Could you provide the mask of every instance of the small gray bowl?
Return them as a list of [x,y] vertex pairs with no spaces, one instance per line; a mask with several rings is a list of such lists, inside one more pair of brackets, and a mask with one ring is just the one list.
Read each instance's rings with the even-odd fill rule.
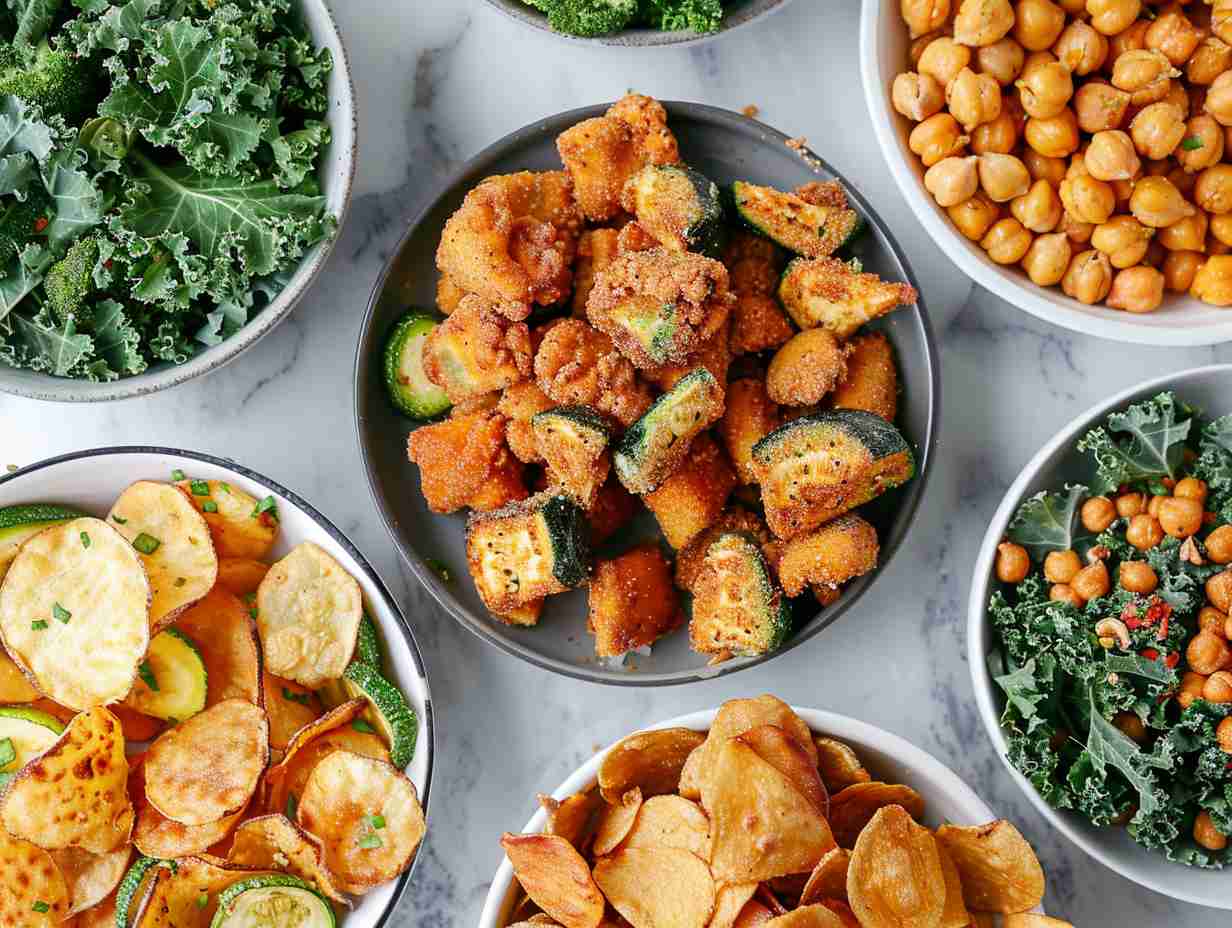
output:
[[[59,402],[104,402],[146,395],[175,386],[216,369],[232,361],[282,322],[312,285],[325,264],[337,239],[338,233],[309,249],[281,292],[234,335],[215,346],[206,348],[182,364],[158,363],[143,373],[109,382],[97,383],[9,367],[0,362],[0,391],[40,400]],[[326,117],[332,136],[317,174],[326,200],[326,210],[337,217],[340,231],[350,204],[357,148],[357,120],[354,88],[349,59],[327,0],[294,0],[316,46],[330,49],[334,61],[328,84],[330,110]]]
[[[903,388],[898,423],[917,452],[917,478],[861,511],[880,531],[882,558],[878,569],[848,585],[837,602],[801,623],[778,652],[709,666],[704,656],[690,651],[687,632],[680,630],[657,643],[649,656],[630,657],[629,666],[613,667],[594,657],[592,639],[586,630],[587,596],[585,588],[548,599],[540,624],[530,629],[507,626],[487,614],[466,569],[464,518],[430,513],[420,491],[418,470],[406,457],[406,438],[417,424],[393,410],[382,382],[381,359],[384,341],[392,326],[410,306],[434,307],[435,254],[442,226],[470,189],[486,176],[523,170],[560,170],[554,139],[563,129],[605,112],[607,104],[561,113],[522,128],[477,155],[444,185],[441,192],[413,222],[374,287],[361,331],[355,367],[355,401],[359,443],[374,500],[398,549],[417,578],[448,613],[481,638],[533,664],[565,675],[607,684],[653,686],[704,680],[762,663],[814,636],[852,607],[881,574],[906,535],[926,485],[936,441],[940,386],[937,350],[922,302],[885,316],[870,327],[885,333],[896,349]],[[664,101],[670,125],[678,139],[683,159],[722,186],[740,178],[788,189],[812,180],[838,178],[869,227],[854,248],[865,267],[890,279],[916,281],[903,255],[864,196],[812,153],[789,146],[789,137],[742,115],[700,104]],[[647,516],[622,532],[617,541],[659,537],[654,519]],[[448,582],[439,577],[430,562],[444,563],[452,577]]]
[[606,35],[591,37],[580,37],[559,33],[551,29],[546,15],[520,0],[486,0],[489,4],[521,23],[571,42],[624,47],[646,47],[675,46],[704,43],[732,30],[751,23],[786,5],[790,0],[736,0],[727,5],[721,28],[715,32],[702,34],[687,31],[667,32],[643,28],[630,28]]

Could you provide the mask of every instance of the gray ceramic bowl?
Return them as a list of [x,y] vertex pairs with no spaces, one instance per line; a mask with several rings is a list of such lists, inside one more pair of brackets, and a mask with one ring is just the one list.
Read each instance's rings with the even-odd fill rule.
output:
[[541,31],[548,32],[568,41],[626,47],[649,47],[703,43],[741,26],[746,25],[786,5],[789,0],[737,0],[728,4],[721,28],[714,33],[700,34],[686,31],[666,32],[642,28],[622,30],[608,35],[585,38],[558,33],[550,28],[546,15],[519,0],[486,0],[489,4],[516,20]]
[[[477,155],[446,184],[437,198],[415,219],[373,290],[357,351],[355,394],[359,441],[373,496],[397,547],[418,579],[451,615],[482,638],[538,666],[591,681],[629,685],[666,685],[710,678],[769,660],[774,654],[708,666],[704,657],[689,650],[688,634],[681,630],[656,644],[651,655],[631,658],[627,667],[610,667],[593,657],[593,640],[586,630],[586,589],[550,598],[538,627],[517,629],[494,620],[483,607],[466,570],[463,517],[430,514],[420,492],[418,469],[406,459],[406,438],[416,424],[393,411],[382,384],[380,362],[383,343],[390,328],[409,306],[433,307],[436,275],[434,257],[442,225],[471,187],[488,175],[526,170],[560,169],[554,138],[577,121],[603,114],[607,104],[562,113],[521,129]],[[898,423],[918,453],[918,476],[905,487],[864,508],[878,528],[882,543],[882,562],[877,570],[849,585],[839,600],[821,613],[798,616],[798,627],[778,654],[798,645],[840,617],[874,583],[904,538],[925,487],[935,445],[939,386],[937,351],[922,302],[880,319],[873,327],[886,333],[896,348],[904,388]],[[808,181],[838,176],[810,152],[789,148],[786,135],[737,114],[700,104],[664,102],[684,160],[722,185],[743,178],[788,189]],[[855,207],[870,224],[854,249],[865,267],[892,279],[916,281],[890,234],[860,192],[843,181]],[[654,520],[647,515],[615,539],[617,549],[628,540],[659,537]],[[445,563],[453,579],[445,583],[428,564],[428,560]]]
[[[0,391],[41,400],[64,402],[102,402],[145,395],[169,388],[214,370],[236,358],[284,320],[321,273],[338,234],[309,249],[281,292],[237,333],[216,346],[207,348],[181,365],[158,363],[141,374],[102,384],[16,369],[0,363]],[[316,45],[331,50],[334,65],[327,85],[331,109],[326,117],[332,134],[318,174],[328,211],[337,217],[340,230],[349,206],[355,169],[357,131],[354,89],[348,57],[327,0],[294,0]]]

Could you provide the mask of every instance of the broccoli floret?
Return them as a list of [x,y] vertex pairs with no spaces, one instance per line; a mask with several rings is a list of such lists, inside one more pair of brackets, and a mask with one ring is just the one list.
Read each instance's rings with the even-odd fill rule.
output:
[[629,25],[638,12],[638,0],[526,0],[529,4],[539,9],[547,15],[551,27],[558,32],[583,37],[595,36],[617,31]]
[[49,202],[49,198],[40,185],[37,190],[29,191],[24,202],[13,196],[7,196],[0,200],[0,267],[6,266],[25,246],[39,239],[39,234],[46,225]]
[[723,0],[639,0],[639,11],[638,20],[658,29],[669,31],[687,30],[701,33],[716,32],[720,27],[723,14]]
[[44,41],[36,48],[25,52],[10,45],[0,46],[0,95],[15,95],[48,115],[60,115],[68,124],[75,125],[95,111],[99,98],[97,89],[103,86],[97,67],[89,60],[62,50],[54,50]]
[[93,287],[93,271],[98,255],[98,243],[92,236],[74,242],[62,259],[55,263],[47,272],[44,282],[44,288],[48,304],[62,325],[71,320],[79,327],[90,318],[85,312],[85,300]]

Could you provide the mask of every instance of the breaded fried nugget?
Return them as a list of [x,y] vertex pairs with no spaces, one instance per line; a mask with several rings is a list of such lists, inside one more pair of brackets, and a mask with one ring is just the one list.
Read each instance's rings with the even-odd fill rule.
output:
[[442,422],[419,427],[408,438],[408,459],[419,466],[422,492],[430,509],[437,513],[450,513],[467,506],[495,468],[504,463],[503,455],[509,455],[505,443],[505,417],[486,411],[448,418]]
[[557,404],[544,394],[535,381],[528,380],[508,386],[501,395],[497,408],[507,418],[506,437],[510,450],[521,461],[527,463],[543,463],[543,458],[538,452],[530,419],[537,413],[553,408]]
[[489,471],[488,477],[467,502],[468,507],[476,511],[486,512],[495,510],[514,502],[526,499],[530,494],[524,482],[525,466],[506,448],[501,449]]
[[810,586],[836,589],[844,583],[875,568],[880,553],[876,529],[858,515],[848,514],[827,523],[807,534],[794,538],[783,545],[778,569],[780,581],[788,596],[797,596]]
[[784,266],[783,251],[768,239],[746,232],[733,236],[724,254],[724,263],[729,268],[730,288],[737,298],[732,313],[732,328],[730,346],[733,355],[756,353],[781,346],[791,338],[796,331],[774,295]]
[[727,269],[719,262],[693,253],[677,253],[660,248],[622,255],[597,276],[587,304],[587,316],[595,327],[611,336],[618,349],[640,369],[683,363],[723,326],[729,316],[734,299],[729,290]]
[[776,571],[781,543],[777,541],[761,518],[755,512],[739,505],[732,505],[707,529],[676,553],[675,583],[681,590],[691,591],[693,583],[701,569],[710,545],[722,534],[730,532],[741,532],[750,536],[757,541],[768,564],[772,571]]
[[632,520],[640,508],[638,499],[628,492],[614,475],[610,476],[597,493],[594,503],[588,511],[587,516],[590,527],[590,539],[592,546],[597,546],[606,541]]
[[897,414],[898,380],[892,345],[883,333],[868,333],[852,339],[848,344],[850,350],[847,361],[847,376],[837,387],[832,397],[832,405],[836,408],[861,409],[893,422]]
[[633,220],[623,225],[618,233],[618,250],[621,254],[651,250],[662,247],[660,242],[635,220]]
[[667,125],[667,115],[665,107],[658,100],[646,95],[629,93],[612,105],[605,114],[609,117],[620,119],[632,128],[636,146],[643,155],[646,164],[673,164],[681,161],[677,141]]
[[505,191],[515,218],[529,217],[552,226],[556,229],[565,248],[566,263],[571,263],[576,253],[576,244],[582,229],[583,217],[574,196],[572,181],[566,171],[553,171],[541,172],[524,171],[513,174],[492,176],[481,182],[499,184]]
[[730,237],[723,251],[723,263],[733,270],[735,265],[745,260],[751,260],[781,269],[785,261],[782,249],[771,240],[747,230],[739,230]]
[[462,299],[457,309],[427,337],[423,351],[423,368],[428,379],[444,389],[452,402],[456,403],[504,388],[529,377],[532,370],[532,353],[528,326],[522,322],[513,322],[492,303],[471,293]]
[[586,301],[593,286],[595,275],[609,265],[615,258],[618,253],[619,232],[615,229],[601,228],[583,232],[578,242],[578,256],[574,269],[574,289],[572,301],[572,316],[585,319],[586,315]]
[[536,381],[545,394],[559,404],[592,406],[628,427],[648,409],[652,401],[649,387],[637,376],[631,363],[616,350],[610,338],[581,320],[564,319],[546,333],[534,359],[534,370]]
[[655,516],[669,545],[676,550],[683,548],[718,519],[731,492],[737,484],[737,478],[726,455],[706,432],[695,438],[689,448],[688,457],[676,471],[651,492],[641,498]]
[[648,646],[685,622],[678,595],[671,582],[671,568],[656,544],[648,543],[636,547],[614,559],[597,562],[590,585],[588,629],[595,637],[595,654],[601,657],[616,657],[636,648]]
[[840,343],[827,329],[816,328],[800,332],[779,349],[769,364],[766,379],[767,392],[771,400],[784,405],[800,406],[818,403],[846,377],[848,348]]
[[752,457],[752,446],[781,423],[780,408],[769,398],[763,378],[752,377],[733,380],[728,384],[725,413],[717,429],[741,481],[746,484],[756,483]]
[[436,305],[441,314],[447,316],[452,314],[463,299],[468,293],[446,274],[441,274],[437,282],[436,293]]

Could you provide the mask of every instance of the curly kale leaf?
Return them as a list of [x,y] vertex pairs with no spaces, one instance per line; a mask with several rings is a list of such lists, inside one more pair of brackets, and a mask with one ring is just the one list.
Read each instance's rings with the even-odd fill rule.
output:
[[1099,494],[1108,493],[1123,485],[1146,483],[1154,488],[1163,477],[1175,478],[1183,458],[1185,443],[1192,424],[1193,410],[1178,401],[1172,393],[1164,392],[1153,398],[1129,406],[1125,411],[1109,414],[1106,427],[1093,428],[1077,444],[1078,451],[1092,453],[1097,467],[1092,489]]
[[1194,467],[1194,474],[1208,484],[1208,496],[1207,507],[1218,514],[1221,522],[1232,522],[1232,416],[1223,416],[1208,423],[1203,427],[1199,443],[1199,455]]
[[638,20],[652,27],[666,31],[687,30],[702,33],[714,32],[720,28],[723,15],[723,0],[639,0]]
[[[1171,770],[1175,763],[1175,752],[1146,753],[1131,739],[1096,710],[1095,697],[1092,692],[1090,722],[1086,746],[1086,752],[1097,775],[1106,776],[1109,768],[1116,770],[1137,792],[1138,817],[1148,818],[1154,815],[1166,801],[1155,778],[1155,770]],[[1164,740],[1160,745],[1168,745]]]
[[94,308],[94,347],[100,357],[105,360],[110,369],[121,376],[142,373],[148,365],[140,350],[142,338],[140,330],[126,317],[124,307],[114,300],[106,299],[98,302]]
[[1026,548],[1035,560],[1040,561],[1051,551],[1076,550],[1091,536],[1082,529],[1078,511],[1089,490],[1084,485],[1067,485],[1064,493],[1043,491],[1032,496],[1021,505],[1008,526],[1007,535],[1010,540]]
[[1032,659],[1015,671],[994,677],[995,681],[1006,694],[1006,714],[1003,721],[1016,719],[1026,723],[1026,733],[1031,733],[1047,721],[1039,714],[1039,705],[1048,698],[1041,690],[1041,685],[1036,676],[1036,661]]
[[48,32],[62,4],[62,0],[7,0],[7,5],[16,20],[16,24],[12,40],[15,46],[30,46],[39,42]]

